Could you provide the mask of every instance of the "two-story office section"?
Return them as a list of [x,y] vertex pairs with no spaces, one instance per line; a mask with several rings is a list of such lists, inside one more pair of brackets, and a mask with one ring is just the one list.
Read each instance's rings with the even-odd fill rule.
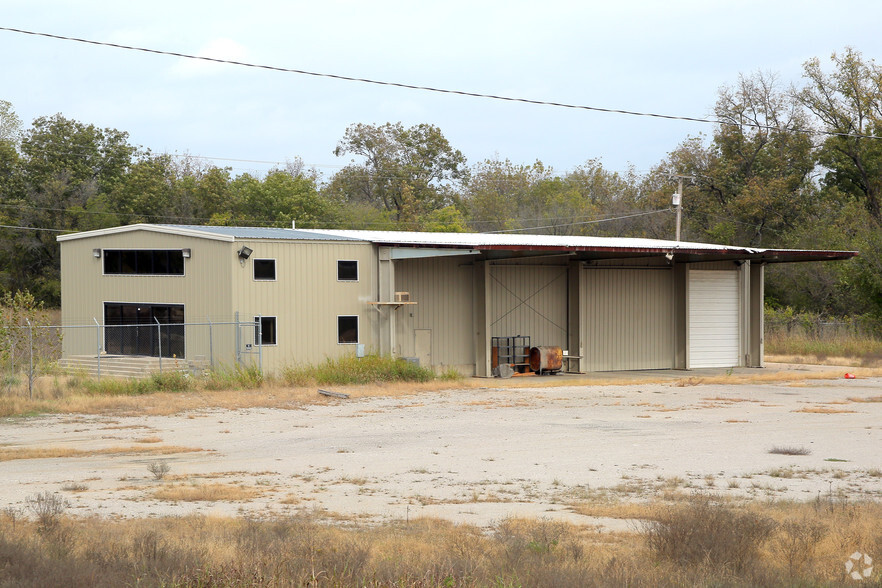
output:
[[265,370],[316,362],[361,350],[406,357],[439,370],[454,368],[467,375],[489,375],[494,361],[493,342],[519,336],[537,346],[557,346],[567,351],[571,371],[750,366],[762,366],[764,265],[771,263],[848,259],[856,252],[759,249],[657,240],[562,236],[395,232],[160,225],[141,224],[61,236],[62,266],[62,317],[65,325],[95,325],[95,329],[68,329],[63,344],[65,356],[94,354],[98,345],[109,354],[215,359],[219,364],[253,360],[256,345]]

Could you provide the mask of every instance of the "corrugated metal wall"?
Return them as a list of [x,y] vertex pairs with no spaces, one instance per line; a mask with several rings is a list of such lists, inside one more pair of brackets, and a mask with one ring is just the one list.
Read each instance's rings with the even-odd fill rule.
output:
[[581,275],[584,368],[588,371],[601,371],[672,368],[674,362],[673,287],[673,272],[668,269],[604,269],[582,268]]
[[[123,233],[61,242],[62,267],[62,321],[64,325],[93,325],[93,318],[104,324],[104,302],[185,304],[185,321],[196,322],[231,320],[230,261],[235,255],[231,244],[227,242],[142,231]],[[93,257],[93,248],[114,249],[191,249],[191,258],[185,260],[185,276],[103,275],[103,258]],[[96,331],[90,328],[65,329],[62,352],[66,355],[96,354]],[[191,329],[186,332],[185,350],[188,358],[209,353],[208,328],[203,330]],[[226,349],[228,360],[234,351],[231,338],[225,339],[220,329],[215,334],[216,349]]]
[[495,264],[490,267],[490,308],[489,319],[491,336],[530,336],[532,346],[558,346],[567,349],[567,302],[568,286],[567,277],[568,267],[564,265],[525,264]]
[[469,257],[454,256],[422,259],[400,260],[395,262],[395,274],[396,290],[409,292],[416,305],[401,307],[396,313],[396,335],[399,356],[414,357],[418,356],[416,345],[417,330],[431,330],[431,363],[438,368],[453,367],[467,374],[474,373],[475,361],[473,327],[473,282],[474,268]]
[[[243,263],[233,261],[232,284],[233,297],[231,308],[239,311],[241,320],[251,320],[258,315],[277,317],[277,345],[262,347],[264,369],[276,370],[288,365],[319,363],[327,358],[356,352],[353,344],[338,344],[337,316],[358,316],[359,340],[369,352],[377,346],[377,309],[367,303],[376,299],[377,280],[375,247],[368,243],[307,242],[255,240],[238,240],[235,248],[245,245],[253,249],[252,257]],[[252,262],[256,259],[276,259],[276,281],[254,281]],[[337,281],[337,260],[358,260],[358,281]]]
[[[359,316],[359,339],[369,350],[377,344],[377,310],[367,302],[376,299],[377,278],[374,246],[368,243],[286,242],[263,240],[241,240],[234,243],[143,231],[125,233],[62,242],[62,319],[65,325],[90,325],[95,317],[103,324],[103,302],[164,303],[185,305],[185,322],[232,322],[237,310],[241,322],[252,321],[255,315],[275,316],[277,323],[277,346],[263,346],[263,367],[271,371],[296,363],[318,363],[327,358],[355,352],[354,345],[337,344],[337,315]],[[185,261],[185,277],[148,276],[102,276],[102,260],[92,255],[92,248],[117,249],[158,249],[191,248],[191,258]],[[215,325],[212,330],[212,346],[217,364],[232,365],[235,360],[235,327]],[[94,329],[68,329],[63,344],[65,355],[95,354],[96,336]],[[186,332],[186,357],[209,356],[209,331],[207,327],[187,327]],[[254,259],[276,259],[276,281],[254,281],[253,276]],[[358,260],[359,278],[357,282],[337,281],[337,260]],[[242,263],[235,252],[244,244],[253,249],[251,257]],[[253,329],[243,327],[240,331],[242,344],[253,341]],[[256,353],[244,359],[257,362]]]

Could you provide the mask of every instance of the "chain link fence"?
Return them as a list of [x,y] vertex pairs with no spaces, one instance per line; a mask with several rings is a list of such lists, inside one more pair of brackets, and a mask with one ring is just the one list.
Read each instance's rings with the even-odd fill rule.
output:
[[[127,324],[101,324],[94,318],[92,324],[66,325],[25,324],[0,326],[0,392],[4,392],[25,377],[28,381],[28,393],[32,394],[34,378],[38,375],[63,371],[80,371],[99,377],[103,375],[132,375],[138,369],[162,372],[173,370],[201,371],[225,366],[254,365],[263,372],[263,338],[261,316],[254,321],[241,321],[237,317],[230,321],[212,321],[180,323],[163,322]],[[134,366],[135,361],[146,367]]]
[[873,317],[865,316],[838,318],[826,317],[818,314],[793,312],[791,309],[771,310],[767,308],[764,317],[764,326],[766,335],[775,336],[796,336],[825,341],[847,337],[854,337],[882,339],[882,325],[879,320]]

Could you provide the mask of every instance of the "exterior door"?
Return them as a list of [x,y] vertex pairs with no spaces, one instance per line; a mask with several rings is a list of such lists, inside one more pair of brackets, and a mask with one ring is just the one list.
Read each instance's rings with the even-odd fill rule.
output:
[[739,365],[740,334],[739,271],[705,270],[691,270],[689,274],[688,291],[688,368],[727,367],[734,367]]
[[432,331],[429,329],[414,329],[415,351],[415,356],[418,358],[420,367],[430,367],[432,364],[431,335]]

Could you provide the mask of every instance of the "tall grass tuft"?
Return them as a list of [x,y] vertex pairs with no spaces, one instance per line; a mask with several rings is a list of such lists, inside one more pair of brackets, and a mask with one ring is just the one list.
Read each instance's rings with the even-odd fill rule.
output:
[[306,366],[287,368],[282,372],[282,379],[288,385],[306,386],[312,383],[323,385],[363,384],[389,382],[428,382],[435,378],[434,372],[429,368],[421,367],[403,359],[373,354],[363,357],[347,356],[339,358],[329,358],[323,363],[316,366]]
[[266,377],[256,365],[238,365],[233,368],[221,368],[211,371],[206,377],[203,383],[204,387],[209,390],[227,390],[256,389],[261,387],[266,379]]

